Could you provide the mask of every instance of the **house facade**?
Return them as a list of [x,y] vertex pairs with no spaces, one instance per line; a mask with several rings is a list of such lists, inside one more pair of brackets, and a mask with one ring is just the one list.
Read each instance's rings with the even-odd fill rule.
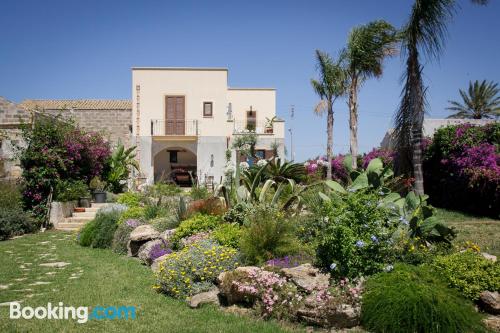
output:
[[[163,181],[176,180],[176,175],[181,175],[177,180],[186,180],[186,173],[196,177],[199,183],[220,183],[223,179],[225,169],[228,163],[236,164],[242,160],[231,148],[235,139],[251,131],[257,134],[256,155],[267,159],[277,150],[279,155],[284,156],[285,122],[276,118],[276,90],[271,88],[228,88],[228,70],[224,68],[180,68],[134,67],[132,71],[132,140],[137,147],[137,157],[140,167],[140,178],[149,183]],[[225,157],[230,153],[230,161]]]

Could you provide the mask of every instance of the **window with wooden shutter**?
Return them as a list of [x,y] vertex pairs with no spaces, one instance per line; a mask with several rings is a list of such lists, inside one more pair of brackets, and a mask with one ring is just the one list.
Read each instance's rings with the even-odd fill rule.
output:
[[203,116],[206,117],[212,117],[213,115],[213,103],[211,102],[204,102],[203,105]]

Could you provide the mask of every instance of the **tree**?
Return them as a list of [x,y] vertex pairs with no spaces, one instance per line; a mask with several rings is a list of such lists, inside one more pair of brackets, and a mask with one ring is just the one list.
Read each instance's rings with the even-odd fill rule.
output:
[[458,89],[464,103],[462,104],[456,101],[448,101],[452,105],[446,109],[456,112],[447,118],[468,118],[472,119],[493,118],[500,116],[500,99],[498,83],[490,82],[484,80],[480,83],[477,79],[474,83],[469,82],[468,92],[461,89]]
[[334,119],[333,104],[339,97],[344,95],[346,90],[346,76],[341,64],[340,59],[335,61],[326,53],[316,49],[317,68],[319,72],[319,80],[312,79],[311,82],[314,90],[320,99],[314,110],[316,114],[320,115],[327,111],[327,158],[328,162],[327,171],[327,178],[331,180],[332,170],[331,161],[332,157],[333,137],[333,129]]
[[[422,166],[422,132],[423,122],[426,105],[425,89],[422,77],[421,53],[430,60],[438,60],[444,45],[447,34],[447,24],[455,12],[456,0],[416,0],[413,6],[409,20],[401,31],[402,43],[402,53],[406,58],[406,67],[403,77],[404,84],[401,95],[402,99],[395,116],[395,125],[396,147],[398,153],[397,170],[398,174],[412,174],[415,179],[414,189],[417,194],[424,194],[424,188]],[[488,1],[483,0],[475,1],[475,3],[484,4]]]
[[[359,89],[364,81],[372,77],[381,77],[383,69],[383,61],[386,57],[396,54],[395,44],[397,40],[396,35],[396,29],[390,24],[383,20],[378,20],[356,27],[350,32],[346,49],[342,53],[345,68],[348,78],[349,102],[350,150],[351,156],[358,156],[358,143],[357,134],[358,122],[357,97]],[[352,158],[352,168],[357,169],[357,158]]]

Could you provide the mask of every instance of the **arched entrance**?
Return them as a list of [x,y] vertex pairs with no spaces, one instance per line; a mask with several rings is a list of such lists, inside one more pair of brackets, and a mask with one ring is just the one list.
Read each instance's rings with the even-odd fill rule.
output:
[[181,186],[191,186],[193,181],[196,177],[197,163],[197,155],[187,148],[175,146],[165,148],[157,153],[154,158],[154,178],[155,182],[173,182]]

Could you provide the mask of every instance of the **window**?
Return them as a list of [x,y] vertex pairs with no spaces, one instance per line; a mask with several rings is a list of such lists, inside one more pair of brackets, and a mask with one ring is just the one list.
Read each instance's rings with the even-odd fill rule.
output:
[[247,111],[247,120],[246,129],[250,131],[255,131],[256,129],[256,111],[252,110],[248,110],[250,111]]
[[212,117],[213,115],[213,103],[211,102],[204,102],[203,105],[203,116],[206,117]]
[[178,161],[177,151],[170,151],[169,153],[170,159],[170,163],[177,163]]

